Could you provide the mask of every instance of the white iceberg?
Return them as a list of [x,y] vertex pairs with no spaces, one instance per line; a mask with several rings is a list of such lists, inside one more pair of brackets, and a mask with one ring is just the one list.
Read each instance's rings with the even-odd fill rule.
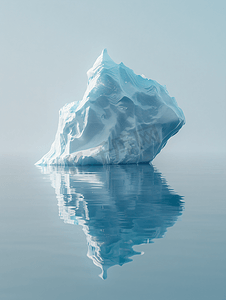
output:
[[177,104],[175,98],[170,97],[165,87],[152,80],[136,74],[122,63],[116,64],[109,56],[105,48],[92,67],[87,73],[88,77],[88,84],[87,89],[82,100],[73,102],[64,106],[60,111],[58,130],[54,141],[49,152],[40,159],[36,164],[39,165],[93,165],[143,163],[152,161],[165,145],[168,139],[179,131],[185,122],[184,114]]

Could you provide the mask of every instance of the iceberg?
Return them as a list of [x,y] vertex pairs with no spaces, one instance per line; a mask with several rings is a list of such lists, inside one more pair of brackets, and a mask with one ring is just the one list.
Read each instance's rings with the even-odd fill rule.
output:
[[166,87],[161,85],[155,81],[136,74],[122,63],[116,64],[109,56],[105,48],[92,67],[87,73],[88,77],[88,85],[82,100],[73,102],[65,105],[59,112],[59,124],[55,139],[51,147],[50,151],[39,160],[35,165],[55,165],[68,166],[91,165],[146,163],[151,162],[166,144],[169,138],[176,134],[185,123],[185,118],[183,113],[177,104],[175,98],[170,97]]

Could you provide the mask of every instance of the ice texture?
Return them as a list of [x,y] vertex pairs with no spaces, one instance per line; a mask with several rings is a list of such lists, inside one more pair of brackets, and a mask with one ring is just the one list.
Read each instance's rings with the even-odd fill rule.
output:
[[184,124],[185,120],[184,114],[177,104],[175,98],[170,97],[166,88],[155,81],[136,74],[122,63],[116,64],[109,56],[105,48],[92,67],[87,73],[88,77],[88,83],[86,91],[82,100],[73,102],[65,105],[59,112],[59,124],[54,143],[52,145],[50,151],[35,164],[40,165],[94,165],[117,164],[144,163],[152,161],[165,145],[168,139],[177,133]]

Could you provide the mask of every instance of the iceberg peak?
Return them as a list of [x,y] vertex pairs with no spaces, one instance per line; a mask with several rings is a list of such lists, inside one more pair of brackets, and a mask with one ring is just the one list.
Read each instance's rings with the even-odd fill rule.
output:
[[97,61],[99,58],[102,62],[106,62],[109,61],[114,63],[112,59],[110,57],[108,53],[106,48],[102,50],[101,55],[98,57]]
[[107,50],[106,48],[102,50],[101,54],[96,60],[93,66],[93,68],[95,68],[101,65],[108,63],[115,64],[113,60],[112,60],[108,54]]
[[107,69],[115,66],[116,64],[110,57],[108,54],[107,50],[106,48],[102,50],[101,54],[96,60],[92,68],[88,70],[87,74],[88,78],[89,79],[93,77],[94,77],[94,75],[102,69],[104,68],[108,68]]
[[55,140],[51,147],[50,151],[35,164],[44,165],[92,165],[140,163],[149,162],[157,155],[166,144],[168,139],[177,133],[185,123],[185,118],[183,112],[178,106],[175,99],[169,96],[165,86],[162,86],[155,81],[148,79],[136,74],[122,63],[116,64],[109,56],[105,48],[95,62],[92,68],[87,72],[88,78],[88,84],[87,89],[82,100],[71,103],[64,106],[61,111],[58,129]]

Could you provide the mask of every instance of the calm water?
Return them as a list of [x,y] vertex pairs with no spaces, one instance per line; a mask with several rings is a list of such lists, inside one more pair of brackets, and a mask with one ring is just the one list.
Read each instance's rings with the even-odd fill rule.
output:
[[0,277],[0,299],[30,300],[61,299],[149,299],[160,300],[171,299],[175,300],[188,299],[215,299],[226,300],[226,199],[225,195],[226,177],[226,169],[225,156],[211,157],[206,156],[165,157],[160,154],[153,165],[139,165],[72,168],[36,168],[33,161],[16,157],[1,158],[1,185],[0,236],[1,240],[0,253],[1,260]]

